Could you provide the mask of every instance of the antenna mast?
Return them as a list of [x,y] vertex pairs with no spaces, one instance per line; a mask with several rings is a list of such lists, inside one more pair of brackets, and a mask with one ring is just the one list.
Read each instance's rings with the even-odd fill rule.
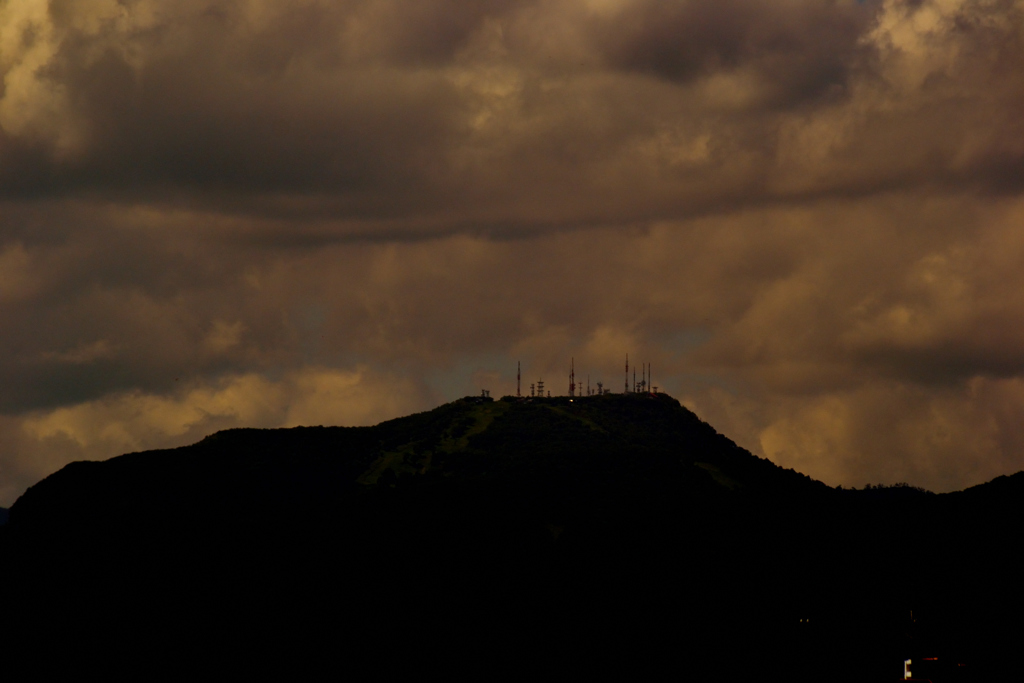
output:
[[521,361],[517,361],[517,391],[516,396],[519,397],[521,396],[520,390],[521,384]]
[[629,393],[629,373],[628,352],[626,355],[625,374],[624,393]]
[[569,380],[570,380],[569,387],[569,396],[574,398],[575,394],[574,367],[574,357],[571,361]]

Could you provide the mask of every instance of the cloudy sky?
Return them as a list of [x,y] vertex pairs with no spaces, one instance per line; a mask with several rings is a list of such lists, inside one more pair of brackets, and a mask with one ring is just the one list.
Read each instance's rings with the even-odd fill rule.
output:
[[0,0],[0,506],[69,461],[185,444],[223,427],[374,423],[476,392],[514,393],[517,360],[527,383],[542,377],[556,393],[565,392],[571,356],[578,375],[621,391],[624,356],[653,363],[654,382],[747,449],[835,485],[906,481],[938,491],[957,490],[1024,467],[1024,0]]

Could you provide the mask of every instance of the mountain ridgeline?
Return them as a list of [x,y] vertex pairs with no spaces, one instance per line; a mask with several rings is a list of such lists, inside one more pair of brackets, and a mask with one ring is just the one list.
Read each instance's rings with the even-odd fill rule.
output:
[[178,449],[129,454],[103,462],[75,462],[27,491],[11,510],[16,523],[51,528],[138,520],[140,515],[156,519],[204,518],[210,515],[280,516],[333,506],[351,497],[377,497],[382,488],[514,486],[524,492],[523,504],[536,506],[535,514],[558,517],[567,514],[575,497],[614,490],[616,495],[650,495],[650,487],[670,482],[675,493],[742,489],[760,493],[803,496],[826,495],[829,488],[801,474],[782,469],[743,450],[665,394],[516,400],[468,398],[422,413],[385,422],[373,427],[303,427],[277,430],[233,429],[214,434],[196,444]]
[[1004,654],[1021,632],[1006,619],[1023,605],[1015,543],[1024,529],[1024,473],[961,492],[937,495],[909,487],[859,491],[837,490],[743,450],[667,395],[632,394],[575,398],[468,398],[375,426],[227,430],[184,448],[130,454],[106,461],[73,463],[31,488],[14,504],[0,536],[6,610],[3,639],[28,654],[40,643],[67,649],[87,663],[104,651],[116,662],[195,662],[210,655],[232,670],[266,663],[331,672],[441,668],[479,676],[544,665],[572,672],[622,670],[624,675],[670,671],[700,680],[713,672],[724,680],[782,672],[793,680],[897,680],[905,659],[920,660],[932,680],[973,680],[1010,670]]

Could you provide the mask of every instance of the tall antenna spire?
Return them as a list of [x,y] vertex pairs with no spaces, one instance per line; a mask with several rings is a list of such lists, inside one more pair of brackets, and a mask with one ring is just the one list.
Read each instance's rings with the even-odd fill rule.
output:
[[521,382],[521,361],[517,361],[517,391],[516,396],[519,397],[521,396],[520,392]]
[[626,355],[625,374],[624,393],[629,393],[629,373],[628,352]]
[[569,396],[574,398],[575,394],[574,367],[574,357],[571,361],[569,380],[570,380],[569,387]]

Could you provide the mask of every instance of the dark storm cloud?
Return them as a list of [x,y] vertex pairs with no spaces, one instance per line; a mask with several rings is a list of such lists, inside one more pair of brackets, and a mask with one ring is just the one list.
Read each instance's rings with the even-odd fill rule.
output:
[[860,39],[874,19],[873,13],[858,4],[830,2],[763,3],[755,0],[727,0],[723,2],[691,2],[681,3],[647,2],[629,7],[628,13],[603,23],[598,33],[601,46],[610,66],[634,70],[678,82],[691,82],[719,71],[752,68],[758,79],[769,86],[767,102],[790,107],[806,99],[829,95],[836,97],[843,93],[851,72],[864,66],[862,62],[871,55]]
[[[182,191],[200,201],[240,192],[251,195],[282,193],[314,194],[327,188],[345,206],[380,208],[389,190],[421,178],[450,133],[452,113],[458,111],[451,87],[434,74],[397,69],[387,63],[352,66],[344,50],[346,26],[362,3],[334,6],[311,4],[289,11],[282,5],[267,5],[269,16],[250,16],[252,6],[227,2],[160,4],[154,17],[146,17],[144,2],[116,6],[141,15],[134,23],[112,12],[88,21],[89,5],[69,1],[51,6],[52,33],[61,38],[45,70],[38,75],[39,89],[58,95],[62,130],[38,141],[39,130],[27,130],[18,153],[4,156],[8,191],[104,191],[133,195]],[[43,187],[25,186],[25,167],[46,169],[27,174]],[[63,133],[68,149],[58,149]]]
[[0,475],[0,503],[68,459],[181,443],[223,426],[370,422],[485,388],[512,391],[510,366],[557,383],[567,359],[617,389],[622,355],[654,363],[657,382],[745,446],[833,483],[898,480],[951,489],[1023,466],[1017,405],[1024,396],[1022,181],[1024,177],[1024,5],[1009,0],[827,1],[598,0],[455,2],[272,0],[22,0],[0,4]]
[[[862,193],[927,182],[1012,184],[1023,151],[1005,137],[1020,130],[1011,105],[1019,103],[1020,36],[1012,30],[1015,8],[966,3],[926,39],[905,45],[885,21],[914,11],[903,5],[805,1],[769,5],[761,2],[487,3],[284,3],[188,2],[174,5],[140,2],[119,4],[54,3],[36,42],[49,44],[53,54],[29,77],[32,49],[27,49],[14,84],[45,100],[34,121],[19,120],[4,137],[3,187],[8,194],[99,191],[158,202],[176,198],[237,211],[244,205],[344,217],[415,216],[425,211],[449,218],[553,222],[610,215],[666,217],[803,194]],[[965,54],[948,65],[930,52]],[[979,109],[968,100],[980,95],[990,102]],[[30,102],[10,117],[33,114]]]

